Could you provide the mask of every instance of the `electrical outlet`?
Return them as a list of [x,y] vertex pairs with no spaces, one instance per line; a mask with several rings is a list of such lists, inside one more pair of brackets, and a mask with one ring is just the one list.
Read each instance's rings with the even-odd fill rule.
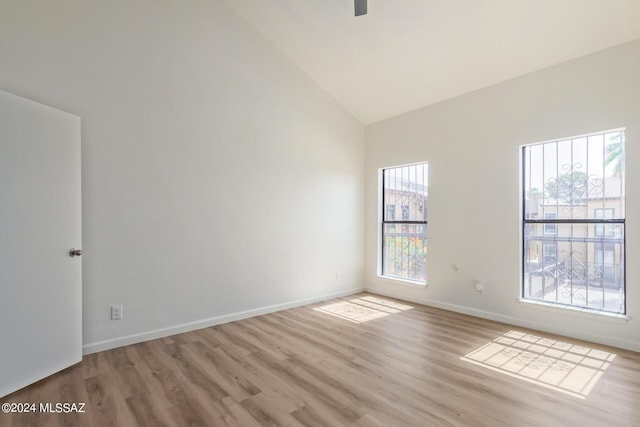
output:
[[118,320],[122,319],[123,313],[123,305],[119,304],[121,305],[112,305],[111,308],[111,320]]
[[336,273],[335,278],[336,281],[338,282],[342,280],[342,275],[340,273]]

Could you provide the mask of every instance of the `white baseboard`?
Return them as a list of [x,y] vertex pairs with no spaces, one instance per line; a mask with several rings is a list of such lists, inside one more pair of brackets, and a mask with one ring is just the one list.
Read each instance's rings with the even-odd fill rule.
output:
[[310,298],[272,305],[249,310],[217,316],[209,318],[168,327],[124,336],[83,345],[83,355],[89,354],[160,338],[239,320],[310,304],[363,292],[365,288],[357,288],[332,293]]
[[366,292],[394,298],[433,307],[508,324],[555,334],[574,338],[596,343],[604,344],[633,351],[640,352],[640,342],[622,339],[614,337],[588,334],[582,333],[556,326],[529,321],[519,318],[465,306],[458,305],[430,299],[426,298],[418,298],[395,294],[379,288],[373,287],[366,287]]

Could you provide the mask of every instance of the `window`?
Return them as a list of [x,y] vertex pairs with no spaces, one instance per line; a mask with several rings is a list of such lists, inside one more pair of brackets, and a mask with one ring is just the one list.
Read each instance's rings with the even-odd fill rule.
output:
[[382,169],[382,225],[381,272],[382,276],[418,282],[426,284],[427,218],[427,193],[428,165],[424,163]]
[[552,266],[556,264],[557,260],[556,261],[557,245],[555,244],[543,244],[543,262],[545,266]]
[[[525,146],[522,149],[522,201],[523,251],[522,266],[523,276],[521,294],[523,299],[621,314],[625,314],[625,188],[624,155],[625,131],[620,129]],[[537,212],[543,212],[543,218],[538,217]]]
[[409,205],[402,205],[402,221],[409,221],[410,217],[410,212]]
[[[614,214],[615,210],[612,208],[595,208],[594,211],[594,217],[598,219],[610,219],[614,218]],[[594,230],[596,237],[600,237],[605,236],[605,234],[610,236],[614,233],[614,229],[611,225],[599,224],[595,224]]]
[[395,205],[386,205],[386,209],[387,209],[386,213],[387,217],[391,218],[395,218]]
[[601,245],[597,245],[595,251],[594,257],[595,269],[595,274],[603,280],[613,280],[615,277],[615,247],[608,247]]
[[[549,235],[553,235],[557,234],[557,225],[555,224],[545,223],[544,226],[544,234]],[[554,212],[545,212],[544,215],[544,219],[556,219],[558,215]]]

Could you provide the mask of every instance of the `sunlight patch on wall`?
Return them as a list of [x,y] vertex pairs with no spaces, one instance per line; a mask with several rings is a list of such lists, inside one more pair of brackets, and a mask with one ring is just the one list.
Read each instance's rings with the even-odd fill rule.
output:
[[411,306],[382,298],[370,296],[365,297],[357,298],[346,301],[342,301],[314,308],[314,310],[356,323],[362,323],[414,308]]
[[589,395],[593,388],[617,355],[608,352],[537,336],[517,331],[509,331],[500,337],[461,358],[462,360],[536,384],[582,399]]

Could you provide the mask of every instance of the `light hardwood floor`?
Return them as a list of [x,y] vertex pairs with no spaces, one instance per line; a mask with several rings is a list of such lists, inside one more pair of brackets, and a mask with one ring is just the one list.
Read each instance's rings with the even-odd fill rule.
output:
[[86,402],[85,413],[42,413],[0,414],[0,426],[331,426],[582,426],[640,426],[640,354],[547,334],[369,294],[358,295],[297,308],[85,356],[83,362],[2,399],[0,403]]

